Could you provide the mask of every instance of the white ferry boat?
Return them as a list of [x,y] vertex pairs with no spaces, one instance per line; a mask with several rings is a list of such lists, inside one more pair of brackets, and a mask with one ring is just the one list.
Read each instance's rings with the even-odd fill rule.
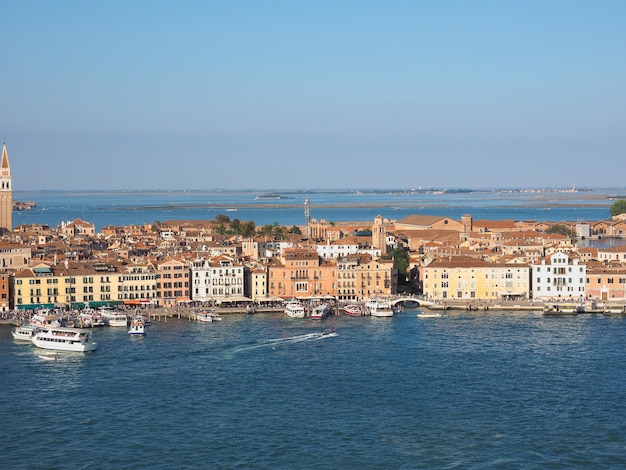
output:
[[25,325],[16,327],[12,332],[12,335],[14,339],[22,341],[31,341],[36,332],[39,331],[39,327],[31,325]]
[[314,308],[311,313],[311,318],[316,320],[320,320],[330,315],[331,310],[328,304],[324,303],[322,303]]
[[54,314],[48,312],[50,311],[45,311],[36,314],[32,316],[31,321],[31,325],[38,327],[60,327],[60,314]]
[[304,307],[302,303],[296,300],[291,300],[286,303],[285,310],[286,315],[293,318],[305,318],[305,311]]
[[104,321],[108,326],[117,327],[126,327],[128,324],[128,318],[125,312],[117,310],[112,309],[108,307],[103,307],[98,310],[98,313],[100,313]]
[[366,302],[365,306],[371,316],[380,317],[392,317],[394,313],[390,302],[386,300],[378,298],[370,299]]
[[74,328],[49,327],[40,329],[33,337],[32,341],[34,345],[40,348],[68,351],[83,352],[96,350],[97,344],[91,341],[91,331],[87,331]]
[[139,316],[134,316],[131,321],[130,326],[130,328],[128,332],[130,335],[144,335],[145,333],[145,323],[143,318]]

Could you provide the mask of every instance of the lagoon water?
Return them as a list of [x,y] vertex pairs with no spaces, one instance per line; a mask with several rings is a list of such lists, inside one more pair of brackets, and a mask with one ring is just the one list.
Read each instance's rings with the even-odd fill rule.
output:
[[470,214],[475,219],[505,219],[551,221],[595,221],[610,218],[609,208],[615,197],[626,194],[626,189],[603,189],[573,193],[561,192],[517,192],[495,191],[448,192],[441,194],[405,191],[283,191],[281,199],[262,198],[265,194],[259,191],[32,191],[14,192],[14,201],[36,201],[37,206],[30,211],[14,212],[14,225],[40,223],[55,227],[62,222],[80,218],[95,225],[97,230],[108,224],[117,225],[140,224],[171,220],[210,220],[221,214],[244,221],[254,221],[257,226],[275,223],[286,226],[305,224],[304,203],[307,198],[311,205],[311,217],[330,222],[355,221],[371,221],[379,214],[388,219],[398,220],[413,214],[444,216],[458,219],[465,214]]
[[[41,351],[12,339],[9,326],[0,324],[0,422],[3,428],[0,450],[2,468],[218,468],[222,469],[277,468],[364,469],[481,468],[513,469],[626,468],[626,318],[585,315],[557,318],[520,312],[458,313],[441,318],[418,319],[413,308],[389,319],[334,317],[320,323],[307,319],[289,319],[282,314],[232,315],[211,324],[174,320],[150,324],[145,338],[129,338],[124,328],[99,328],[93,333],[99,350],[88,354],[59,354],[56,361],[41,360]],[[219,213],[257,224],[304,224],[303,199],[311,199],[312,217],[329,221],[370,220],[377,214],[397,219],[416,213],[455,217],[468,213],[476,219],[595,220],[607,218],[611,200],[604,194],[498,194],[491,193],[432,195],[329,193],[292,194],[278,201],[257,200],[254,193],[158,192],[72,193],[38,192],[14,194],[15,200],[35,200],[38,206],[31,211],[14,214],[14,223],[43,223],[53,226],[78,217],[101,226],[183,219],[212,219]],[[328,327],[336,328],[337,336],[317,339],[309,335]]]
[[[594,315],[558,318],[520,312],[452,313],[440,318],[416,319],[417,309],[408,309],[392,318],[333,317],[320,321],[287,318],[283,314],[229,315],[222,322],[200,323],[177,320],[151,323],[144,338],[130,338],[124,328],[101,327],[93,332],[100,349],[88,354],[59,353],[57,361],[40,360],[41,349],[12,340],[9,326],[0,325],[0,371],[3,435],[0,445],[3,468],[317,468],[321,469],[516,468],[626,468],[626,370],[624,366],[625,318]],[[331,326],[337,330],[334,337],[313,338],[310,334]]]

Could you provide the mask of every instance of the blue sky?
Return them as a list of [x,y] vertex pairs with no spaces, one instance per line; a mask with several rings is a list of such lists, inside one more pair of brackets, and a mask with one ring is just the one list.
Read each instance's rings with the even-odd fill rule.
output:
[[626,1],[610,1],[347,1],[32,1],[2,1],[0,136],[6,138],[15,190],[46,189],[273,189],[467,187],[624,187],[626,161]]

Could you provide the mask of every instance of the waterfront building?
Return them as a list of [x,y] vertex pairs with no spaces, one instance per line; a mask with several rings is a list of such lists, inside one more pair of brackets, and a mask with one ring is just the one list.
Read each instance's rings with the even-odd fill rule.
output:
[[6,147],[6,142],[3,142],[2,155],[0,162],[0,235],[12,231],[12,212],[13,208],[11,175],[8,154]]
[[498,263],[492,263],[471,257],[460,256],[456,257],[438,258],[427,265],[420,267],[420,278],[423,283],[423,292],[427,297],[437,300],[476,301],[493,301],[513,299],[528,299],[530,295],[530,287],[529,268],[528,264],[514,263],[510,264]]
[[591,299],[598,299],[604,301],[622,301],[626,300],[626,265],[619,263],[612,263],[608,265],[598,262],[591,262],[586,267],[586,296]]
[[245,277],[244,294],[254,301],[266,301],[269,299],[268,284],[268,270],[266,266],[256,265],[244,270]]
[[173,258],[156,263],[157,299],[161,306],[172,307],[176,306],[181,303],[189,302],[190,298],[190,291],[189,278],[190,274],[189,263],[181,259]]
[[360,299],[365,300],[372,297],[388,297],[397,294],[398,276],[397,268],[394,265],[393,260],[389,259],[374,258],[368,255],[360,257],[360,261],[356,268],[357,274],[357,294]]
[[14,308],[12,304],[11,288],[11,284],[12,280],[11,275],[5,271],[0,271],[0,312],[5,312],[10,310]]
[[626,234],[626,220],[615,215],[612,220],[603,220],[590,223],[592,235],[600,237],[612,237],[623,238]]
[[361,300],[362,296],[360,295],[361,291],[359,278],[361,277],[357,270],[360,262],[363,255],[353,254],[342,257],[337,260],[337,299],[340,301],[352,301]]
[[200,302],[213,301],[218,303],[245,300],[244,283],[244,268],[243,264],[239,263],[236,258],[221,255],[210,259],[198,259],[191,262],[191,300]]
[[124,267],[118,275],[118,279],[119,283],[117,295],[117,301],[122,302],[127,305],[149,305],[157,302],[157,273],[147,265],[129,265]]
[[67,273],[70,277],[69,281],[71,284],[65,303],[73,307],[96,307],[108,305],[112,305],[118,303],[119,293],[121,290],[121,280],[118,272],[115,266],[110,264],[89,265],[85,263],[72,263]]
[[279,259],[275,259],[269,266],[269,293],[270,297],[293,298],[300,298],[320,296],[336,296],[336,263],[322,261],[315,250],[311,248],[290,248],[284,250],[282,255]]
[[64,306],[69,305],[72,294],[75,290],[73,280],[65,267],[61,268],[53,267],[42,263],[37,265],[20,271],[16,271],[13,276],[13,293],[14,297],[13,308],[20,309],[53,308],[56,306]]
[[541,259],[540,262],[531,265],[532,273],[532,280],[533,298],[540,300],[549,300],[554,299],[580,301],[584,299],[586,294],[586,266],[579,263],[579,258],[561,251],[559,251]]

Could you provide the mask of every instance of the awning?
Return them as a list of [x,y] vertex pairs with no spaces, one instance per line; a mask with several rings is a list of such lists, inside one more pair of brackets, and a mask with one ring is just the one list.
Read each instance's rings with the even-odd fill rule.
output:
[[217,302],[225,303],[232,302],[252,302],[252,299],[249,298],[244,296],[228,296],[230,297],[225,297],[216,299]]
[[129,299],[123,301],[124,305],[151,305],[155,303],[147,299]]
[[54,308],[54,304],[19,304],[21,305],[17,305],[17,309],[20,310],[25,310],[46,309],[52,309]]

